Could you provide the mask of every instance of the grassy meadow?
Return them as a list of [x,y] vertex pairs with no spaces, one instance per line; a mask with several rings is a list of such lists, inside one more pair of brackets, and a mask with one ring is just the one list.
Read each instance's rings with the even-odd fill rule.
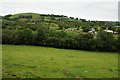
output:
[[77,77],[84,78],[118,78],[118,72],[120,71],[118,68],[118,53],[100,52],[81,51],[79,50],[70,50],[53,48],[36,46],[27,46],[21,45],[23,46],[13,45],[3,45],[2,48],[2,59],[3,63],[2,64],[3,67],[2,72],[3,70],[2,77],[5,78],[79,78]]

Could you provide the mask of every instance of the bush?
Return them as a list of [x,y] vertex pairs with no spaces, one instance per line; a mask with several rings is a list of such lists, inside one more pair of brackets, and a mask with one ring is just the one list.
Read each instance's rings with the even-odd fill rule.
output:
[[2,43],[5,44],[11,44],[15,41],[13,41],[14,37],[13,39],[13,34],[14,34],[12,30],[11,30],[6,29],[2,30]]
[[117,42],[117,49],[120,53],[120,33],[118,37],[116,44]]
[[19,27],[15,30],[14,31],[13,44],[31,44],[32,42],[31,43],[32,39],[32,32],[29,28]]
[[97,44],[96,43],[97,47],[97,50],[102,51],[114,51],[115,49],[115,41],[114,37],[112,33],[108,33],[103,31],[100,31],[97,36],[96,40]]

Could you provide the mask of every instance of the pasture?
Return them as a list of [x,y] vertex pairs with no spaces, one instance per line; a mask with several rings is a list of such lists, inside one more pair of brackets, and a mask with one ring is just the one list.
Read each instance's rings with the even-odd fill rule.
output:
[[2,67],[3,65],[2,72],[3,70],[2,77],[5,78],[80,78],[118,78],[118,72],[120,71],[118,68],[118,53],[100,52],[94,52],[77,50],[61,49],[47,47],[33,46],[15,45],[3,45],[2,48],[2,62],[3,60]]

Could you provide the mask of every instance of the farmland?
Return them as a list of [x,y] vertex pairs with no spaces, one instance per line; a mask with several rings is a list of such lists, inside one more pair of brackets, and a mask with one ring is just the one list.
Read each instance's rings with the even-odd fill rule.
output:
[[2,59],[3,63],[2,64],[3,67],[2,72],[3,70],[2,77],[5,78],[79,78],[118,78],[118,72],[120,71],[118,68],[118,53],[106,52],[96,52],[86,51],[76,50],[62,49],[46,47],[34,46],[16,45],[3,45],[2,48],[3,48]]
[[20,13],[16,14],[13,14],[15,15],[9,14],[4,16],[0,16],[2,17],[2,21],[0,18],[0,22],[2,22],[2,44],[22,45],[28,45],[52,47],[64,49],[84,50],[89,51],[95,51],[116,52],[120,52],[120,22],[114,21],[92,21],[84,19],[71,17],[66,16],[62,15],[47,14],[31,13]]

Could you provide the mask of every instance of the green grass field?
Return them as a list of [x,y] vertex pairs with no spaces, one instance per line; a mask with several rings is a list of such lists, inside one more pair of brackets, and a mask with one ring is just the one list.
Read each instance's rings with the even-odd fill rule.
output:
[[47,47],[31,46],[22,46],[8,45],[4,45],[2,46],[3,50],[2,56],[3,64],[2,62],[3,70],[2,68],[3,73],[3,75],[2,73],[3,78],[14,78],[12,77],[21,78],[40,78],[38,77],[45,78],[79,78],[77,77],[86,78],[118,78],[118,72],[120,71],[118,68],[118,53],[97,52],[84,51],[76,50],[70,50],[51,48]]

